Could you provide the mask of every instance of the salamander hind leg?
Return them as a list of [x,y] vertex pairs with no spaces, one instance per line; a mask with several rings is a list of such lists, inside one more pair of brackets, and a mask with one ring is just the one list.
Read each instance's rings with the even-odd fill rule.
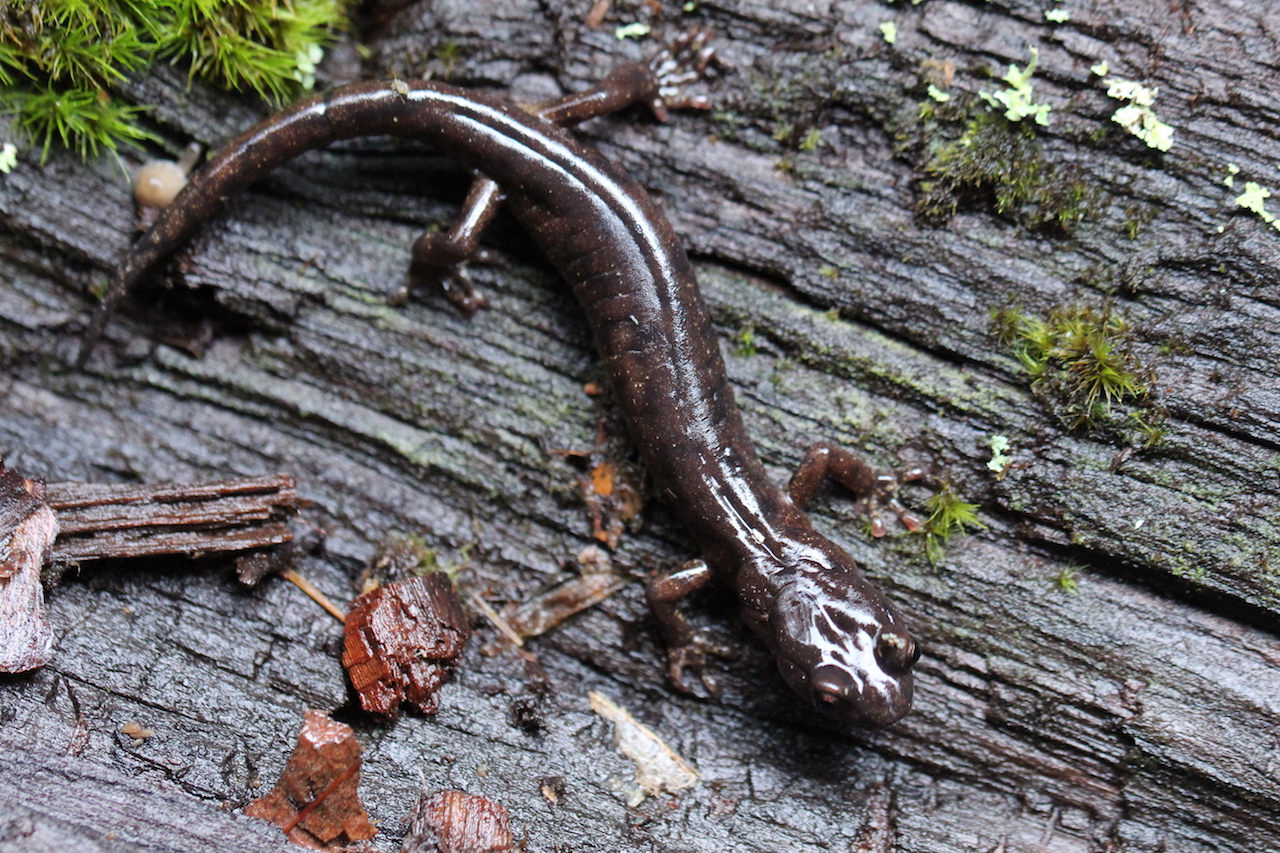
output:
[[859,510],[865,512],[870,521],[872,535],[878,537],[885,536],[886,528],[883,512],[887,509],[910,531],[917,531],[924,522],[905,508],[896,496],[901,483],[925,479],[924,469],[914,468],[895,473],[878,471],[850,451],[831,442],[823,441],[811,447],[792,477],[788,486],[788,493],[794,504],[803,509],[825,479],[830,478],[854,492]]
[[706,670],[706,658],[708,654],[723,658],[735,658],[737,653],[729,648],[713,644],[692,629],[678,605],[683,598],[707,585],[714,578],[711,570],[703,560],[690,560],[675,572],[655,575],[647,584],[646,595],[668,649],[668,675],[672,686],[683,693],[693,692],[683,677],[685,669],[697,673],[708,695],[719,697],[721,689],[715,680]]
[[489,255],[479,248],[480,237],[495,216],[503,200],[503,194],[495,181],[481,175],[473,183],[458,218],[448,232],[422,234],[412,245],[412,258],[404,287],[390,299],[393,304],[403,304],[417,288],[434,288],[469,317],[489,305],[487,297],[475,288],[466,270],[468,262],[489,263]]

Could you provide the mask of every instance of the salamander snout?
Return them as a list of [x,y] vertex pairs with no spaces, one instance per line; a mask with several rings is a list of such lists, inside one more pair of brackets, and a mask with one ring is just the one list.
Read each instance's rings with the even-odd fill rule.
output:
[[782,585],[772,605],[767,622],[781,673],[795,691],[818,707],[843,719],[868,727],[883,727],[898,721],[909,711],[913,694],[912,668],[919,656],[919,647],[907,631],[900,615],[885,598],[854,574],[803,573]]

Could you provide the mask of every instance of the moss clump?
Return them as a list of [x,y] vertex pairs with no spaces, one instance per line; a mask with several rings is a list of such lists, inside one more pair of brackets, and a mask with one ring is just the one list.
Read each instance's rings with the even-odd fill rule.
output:
[[749,324],[738,331],[734,336],[734,345],[732,351],[734,355],[741,357],[747,357],[754,356],[757,352],[757,341],[754,325]]
[[1057,573],[1052,580],[1052,584],[1055,589],[1061,592],[1071,594],[1075,594],[1079,592],[1078,567],[1068,564]]
[[[1142,370],[1131,350],[1132,331],[1127,321],[1109,306],[1099,307],[1078,305],[1056,307],[1043,319],[1023,312],[1014,305],[993,311],[993,328],[1002,343],[1012,346],[1013,352],[1031,378],[1032,389],[1053,402],[1056,414],[1071,428],[1111,426],[1136,432],[1137,443],[1148,446],[1163,437],[1160,413],[1149,403],[1149,371]],[[1132,407],[1117,419],[1114,409],[1122,405]]]
[[320,52],[343,23],[348,0],[11,0],[0,7],[0,107],[16,117],[17,123],[46,154],[55,141],[87,157],[102,149],[153,138],[138,122],[144,107],[120,103],[113,94],[129,75],[158,60],[187,61],[191,75],[236,90],[251,90],[278,104],[310,86]]
[[969,118],[960,136],[936,147],[923,165],[917,213],[924,222],[941,225],[962,206],[991,205],[999,213],[1034,228],[1052,228],[1067,233],[1098,206],[1100,192],[1065,167],[1045,161],[1037,135],[1029,124],[1011,123],[996,113],[983,109]]
[[944,482],[938,490],[924,502],[924,507],[930,514],[925,524],[926,538],[926,555],[932,565],[938,565],[944,556],[945,544],[951,537],[965,533],[967,528],[985,529],[986,525],[977,518],[978,505],[963,501],[954,487]]

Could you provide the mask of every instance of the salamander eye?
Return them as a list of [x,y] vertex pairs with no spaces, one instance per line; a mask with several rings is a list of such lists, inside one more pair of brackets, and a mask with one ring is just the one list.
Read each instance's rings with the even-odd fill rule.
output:
[[906,632],[887,631],[880,634],[877,641],[875,652],[877,660],[886,671],[894,674],[907,672],[918,660],[920,655],[920,648]]

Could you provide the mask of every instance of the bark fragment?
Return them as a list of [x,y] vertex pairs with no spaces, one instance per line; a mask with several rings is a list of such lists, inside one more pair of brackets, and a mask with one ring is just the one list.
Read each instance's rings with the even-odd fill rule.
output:
[[41,572],[58,531],[58,520],[44,500],[45,485],[42,481],[27,479],[14,470],[0,465],[0,672],[16,673],[38,668],[48,663],[52,656],[53,631],[45,613]]
[[350,726],[331,720],[323,711],[313,710],[308,712],[295,748],[277,786],[264,796],[252,802],[245,812],[278,825],[294,843],[314,849],[335,849],[351,843],[372,838],[378,830],[371,823],[359,796],[360,747]]

